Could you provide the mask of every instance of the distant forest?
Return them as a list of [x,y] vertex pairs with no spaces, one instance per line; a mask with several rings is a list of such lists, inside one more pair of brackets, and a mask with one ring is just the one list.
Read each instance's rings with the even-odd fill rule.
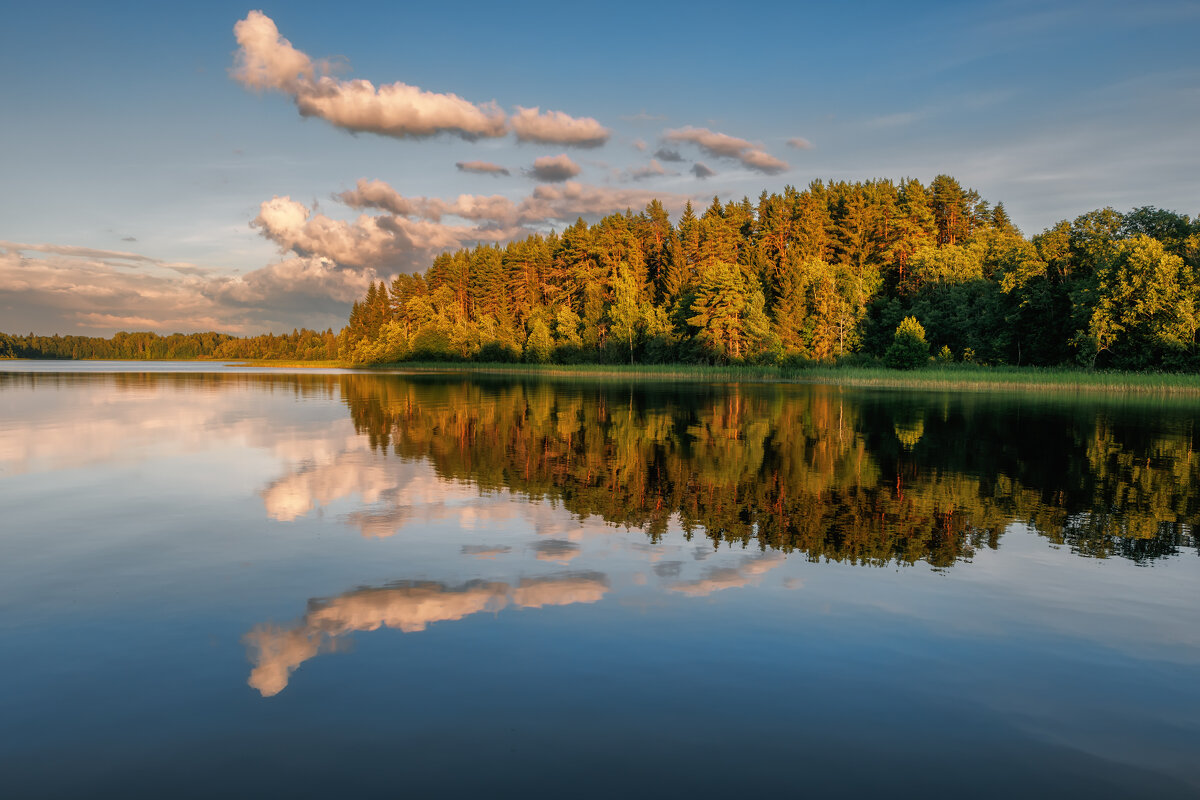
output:
[[338,338],[331,329],[323,332],[301,329],[284,335],[267,334],[249,337],[240,337],[212,332],[161,336],[152,332],[118,333],[110,338],[69,335],[63,336],[11,335],[0,333],[0,358],[71,359],[140,359],[148,360],[241,359],[329,360],[338,358]]
[[522,361],[536,363],[711,363],[800,365],[811,361],[870,362],[885,356],[903,334],[922,359],[1017,365],[1064,365],[1135,370],[1200,371],[1200,219],[1147,206],[1122,214],[1110,208],[1093,211],[1027,239],[1012,224],[1002,204],[993,205],[943,174],[926,185],[917,180],[813,183],[804,189],[722,203],[718,197],[699,215],[689,203],[675,225],[657,200],[635,215],[630,209],[590,225],[581,219],[564,231],[439,255],[426,271],[375,284],[354,307],[341,334],[300,331],[289,336],[237,339],[213,333],[139,340],[154,334],[120,334],[112,340],[59,337],[0,337],[0,349],[33,357],[118,358],[338,358],[358,364],[422,361]]

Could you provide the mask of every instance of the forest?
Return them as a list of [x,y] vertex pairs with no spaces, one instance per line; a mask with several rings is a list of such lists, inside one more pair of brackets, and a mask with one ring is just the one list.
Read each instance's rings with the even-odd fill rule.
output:
[[32,333],[24,336],[0,333],[0,358],[62,359],[167,360],[216,359],[328,360],[337,359],[337,337],[331,329],[323,332],[301,329],[284,335],[266,334],[247,337],[211,332],[162,336],[152,332],[120,332],[109,338],[70,335],[38,336]]
[[[483,245],[437,256],[424,274],[401,274],[389,284],[380,281],[355,305],[339,339],[339,357],[358,364],[416,361],[522,361],[534,363],[665,363],[802,365],[808,362],[875,362],[909,367],[930,360],[1016,365],[1081,365],[1088,368],[1182,371],[1200,370],[1200,220],[1148,206],[1121,213],[1109,208],[1093,211],[1027,239],[1013,226],[1002,203],[994,205],[942,174],[926,185],[917,180],[813,183],[806,188],[722,203],[718,197],[698,215],[689,202],[675,225],[657,200],[635,215],[630,209],[590,225],[581,219],[560,233],[538,234],[503,245]],[[910,345],[907,359],[896,357],[900,340]]]

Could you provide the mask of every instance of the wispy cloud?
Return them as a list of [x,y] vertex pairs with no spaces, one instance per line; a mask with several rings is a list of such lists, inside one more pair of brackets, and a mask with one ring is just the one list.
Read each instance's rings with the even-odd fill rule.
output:
[[631,168],[626,172],[628,178],[634,181],[638,181],[670,174],[657,160],[653,159],[648,164],[641,167]]
[[644,109],[636,114],[628,115],[622,115],[620,119],[627,122],[661,122],[667,119],[666,115],[658,114],[653,114],[647,113]]
[[490,162],[475,160],[474,161],[456,162],[455,166],[459,171],[472,173],[508,176],[511,172],[507,168]]
[[767,153],[761,146],[746,140],[707,129],[688,126],[680,129],[668,130],[663,133],[663,140],[673,143],[692,143],[712,157],[735,160],[752,169],[768,174],[781,173],[790,167],[787,163]]

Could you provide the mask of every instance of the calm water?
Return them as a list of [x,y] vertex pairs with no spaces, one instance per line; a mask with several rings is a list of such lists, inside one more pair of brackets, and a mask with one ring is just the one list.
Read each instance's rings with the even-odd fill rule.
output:
[[854,391],[828,387],[609,385],[368,374],[259,372],[183,365],[15,364],[0,373],[0,765],[5,796],[461,796],[988,796],[1195,797],[1200,791],[1200,487],[1198,403]]

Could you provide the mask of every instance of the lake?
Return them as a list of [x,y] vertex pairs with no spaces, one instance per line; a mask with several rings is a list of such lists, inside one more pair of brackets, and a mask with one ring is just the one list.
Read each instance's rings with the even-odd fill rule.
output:
[[841,387],[547,381],[452,374],[256,370],[207,364],[16,362],[0,365],[0,765],[6,797],[283,795],[674,796],[977,796],[1196,797],[1200,790],[1200,436],[1197,400],[850,390]]

